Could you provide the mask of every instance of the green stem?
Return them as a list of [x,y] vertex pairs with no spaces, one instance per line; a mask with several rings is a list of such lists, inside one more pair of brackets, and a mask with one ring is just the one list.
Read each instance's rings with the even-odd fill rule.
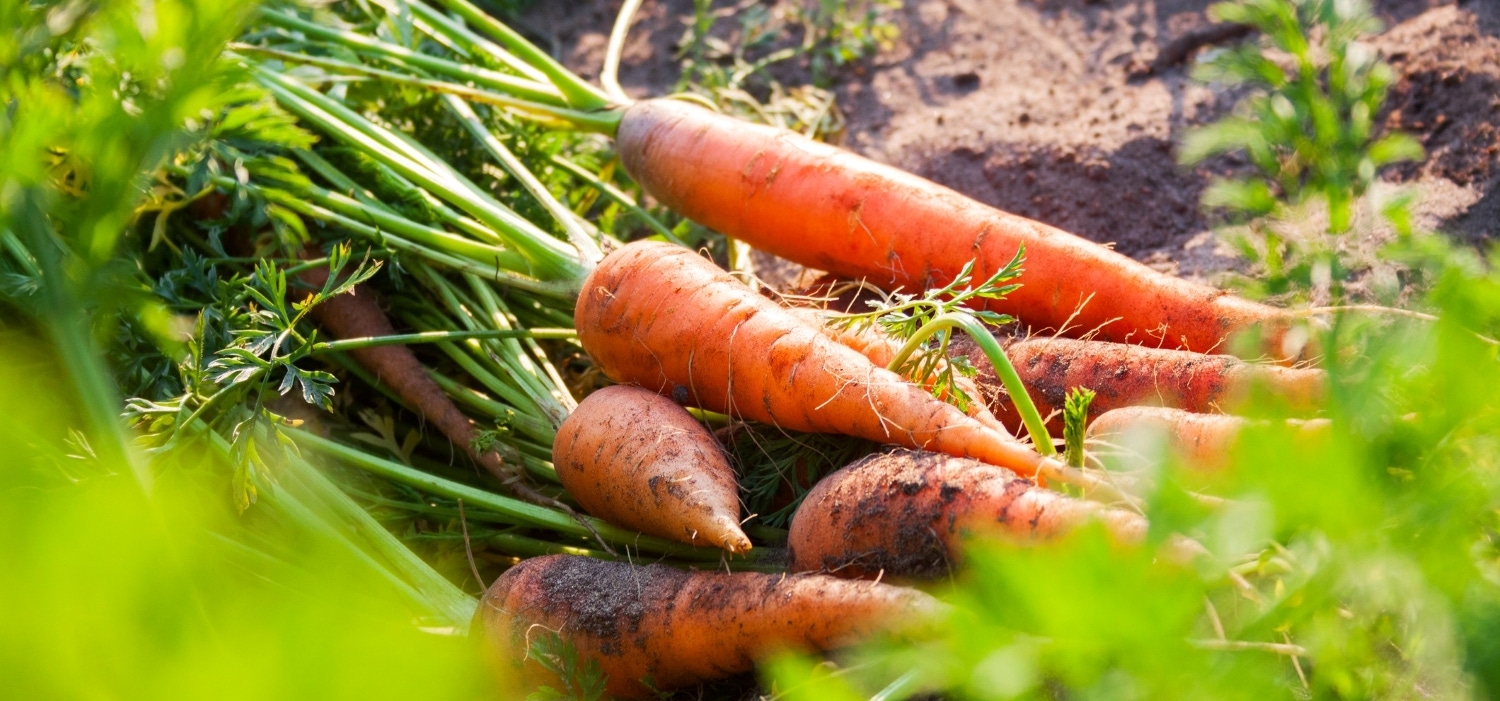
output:
[[611,105],[609,97],[577,76],[519,34],[466,0],[439,0],[442,5],[462,17],[466,22],[492,37],[517,57],[546,75],[563,95],[571,107],[590,112],[602,110]]
[[985,353],[1005,387],[1017,412],[1021,417],[1037,451],[1046,458],[1057,455],[1051,436],[1047,433],[1044,422],[1018,374],[998,343],[978,319],[965,312],[950,312],[937,316],[919,329],[906,343],[887,368],[897,373],[912,354],[924,344],[932,335],[945,329],[959,328],[967,333]]
[[234,45],[235,52],[261,54],[285,61],[321,67],[332,71],[362,74],[387,82],[410,85],[423,88],[439,94],[455,95],[474,101],[510,109],[523,118],[540,121],[556,126],[605,135],[612,134],[619,120],[610,118],[607,113],[590,113],[523,99],[511,95],[475,88],[467,85],[425,78],[344,61],[250,45]]
[[654,231],[670,242],[680,246],[687,245],[655,217],[641,207],[626,193],[580,166],[559,155],[552,155],[551,162],[593,187],[607,198],[639,217]]
[[529,169],[493,134],[488,131],[478,116],[468,104],[456,96],[448,95],[443,98],[445,104],[471,134],[500,164],[504,169],[519,181],[522,186],[554,219],[563,229],[583,260],[591,267],[604,257],[597,242],[585,232],[574,217],[573,212],[562,205]]
[[328,134],[347,143],[395,169],[398,173],[470,214],[505,237],[507,243],[523,254],[536,268],[535,273],[539,278],[566,282],[576,287],[587,272],[571,248],[486,195],[477,187],[439,160],[430,160],[397,133],[385,132],[356,113],[326,96],[279,75],[260,69],[257,75],[283,106]]
[[432,343],[442,341],[477,339],[518,339],[529,338],[552,339],[568,339],[576,337],[576,331],[572,329],[557,329],[535,328],[516,330],[438,331],[381,336],[352,338],[318,343],[313,346],[310,355],[328,352],[342,352],[380,346]]
[[478,35],[458,21],[423,2],[400,2],[399,6],[392,0],[373,0],[390,14],[398,14],[409,9],[413,15],[430,25],[432,30],[429,35],[442,34],[455,44],[467,45],[455,49],[460,53],[467,51],[488,54],[513,70],[527,78],[540,83],[551,82],[546,74],[518,58],[513,54]]
[[477,85],[515,95],[529,101],[558,106],[567,106],[562,96],[548,85],[489,70],[447,60],[374,39],[359,33],[329,28],[287,14],[263,8],[259,15],[273,24],[297,31],[306,36],[336,43],[358,51],[367,52],[425,70],[472,81]]

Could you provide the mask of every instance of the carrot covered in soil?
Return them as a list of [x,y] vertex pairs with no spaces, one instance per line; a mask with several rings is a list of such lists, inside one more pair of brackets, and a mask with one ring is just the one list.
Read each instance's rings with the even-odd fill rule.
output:
[[932,578],[949,574],[965,534],[999,531],[1027,538],[1054,536],[1097,520],[1117,542],[1138,544],[1146,535],[1147,521],[1139,514],[1047,490],[1006,470],[968,460],[927,452],[901,450],[868,456],[824,478],[807,495],[792,520],[788,537],[792,571],[824,571],[845,578]]
[[528,661],[528,647],[538,636],[554,634],[577,650],[580,667],[596,662],[607,677],[607,693],[621,698],[652,698],[656,690],[668,690],[752,670],[755,661],[782,649],[810,651],[829,649],[919,621],[939,611],[939,604],[922,592],[889,585],[850,582],[827,576],[683,571],[662,565],[639,566],[565,555],[529,559],[507,571],[491,585],[479,604],[474,625],[500,673],[513,684],[517,674],[528,682],[564,688],[533,659]]
[[[1165,438],[1167,451],[1189,468],[1204,471],[1220,470],[1228,465],[1236,442],[1243,431],[1258,422],[1247,418],[1217,414],[1195,413],[1166,407],[1126,407],[1105,412],[1092,422],[1087,430],[1089,439],[1096,442],[1118,442],[1133,432],[1154,433]],[[1310,438],[1326,432],[1330,423],[1325,419],[1300,420],[1288,419],[1286,425],[1297,429],[1302,437]]]
[[839,433],[896,445],[976,458],[1029,476],[1060,466],[995,428],[984,425],[820,332],[693,252],[670,244],[645,241],[629,244],[607,256],[585,282],[574,317],[581,343],[604,373],[616,382],[640,385],[684,404],[804,432]]
[[1284,355],[1279,342],[1294,318],[1288,311],[1240,299],[1223,291],[1158,272],[1112,250],[1050,226],[998,210],[919,177],[783,129],[752,124],[674,99],[640,101],[623,108],[615,137],[623,168],[653,197],[679,213],[720,232],[796,262],[885,288],[924,289],[949,283],[969,260],[975,260],[974,279],[985,279],[1009,262],[1023,244],[1027,253],[1022,287],[1003,299],[986,301],[989,310],[1011,314],[1033,326],[1071,333],[1097,332],[1104,340],[1176,347],[1202,352],[1221,346],[1230,335],[1259,326],[1266,335],[1272,355]]
[[553,445],[553,464],[563,485],[586,512],[616,524],[690,544],[716,546],[732,552],[748,551],[752,545],[740,528],[736,478],[718,442],[686,410],[662,396],[637,387],[611,386],[588,395],[562,424]]
[[[1004,350],[1026,386],[1029,395],[1043,416],[1057,413],[1048,428],[1061,431],[1061,412],[1068,389],[1083,387],[1097,392],[1089,411],[1091,419],[1109,410],[1130,406],[1163,405],[1195,412],[1221,411],[1248,397],[1255,386],[1277,397],[1290,412],[1311,413],[1321,409],[1326,399],[1326,372],[1312,368],[1294,368],[1252,363],[1227,355],[1208,355],[1186,351],[1053,337],[1033,337],[1008,343]],[[950,350],[965,355],[980,373],[975,377],[996,416],[1008,426],[1019,426],[1021,422],[980,348],[966,339],[957,339]]]

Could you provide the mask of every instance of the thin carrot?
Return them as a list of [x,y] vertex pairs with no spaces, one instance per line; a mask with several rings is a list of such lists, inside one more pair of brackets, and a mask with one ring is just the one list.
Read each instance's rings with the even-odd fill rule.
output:
[[623,167],[657,200],[699,223],[795,262],[887,288],[923,289],[949,282],[971,258],[978,261],[973,275],[981,280],[1009,262],[1022,244],[1028,253],[1022,287],[1001,300],[989,300],[987,309],[1018,316],[1032,326],[1076,333],[1095,330],[1103,339],[1206,351],[1221,346],[1230,335],[1260,326],[1274,354],[1280,355],[1282,335],[1295,319],[1290,313],[1155,271],[1119,253],[1053,227],[995,209],[916,176],[782,129],[750,124],[681,101],[660,99],[637,102],[624,108],[615,138]]
[[[434,427],[474,461],[501,479],[513,480],[516,472],[506,467],[500,455],[494,451],[478,452],[474,446],[477,430],[473,422],[459,410],[408,347],[403,344],[363,348],[349,351],[350,356],[421,415],[424,421]],[[383,310],[373,289],[360,284],[353,293],[330,298],[310,311],[309,316],[326,332],[339,339],[396,335],[396,331]],[[328,279],[328,269],[314,266],[298,274],[299,280],[309,286],[320,289]]]
[[[1197,413],[1162,407],[1127,407],[1104,412],[1088,428],[1088,437],[1095,442],[1119,443],[1132,433],[1154,434],[1164,438],[1168,452],[1189,469],[1204,471],[1221,470],[1229,464],[1236,442],[1246,428],[1259,422],[1237,416]],[[1330,424],[1326,419],[1296,420],[1286,420],[1288,427],[1297,429],[1300,435],[1309,438],[1326,432]]]
[[881,442],[975,458],[1028,475],[1061,467],[1000,431],[980,423],[850,349],[835,342],[693,252],[664,243],[643,241],[629,244],[607,256],[585,282],[574,317],[582,344],[606,375],[617,382],[636,384],[685,404],[804,432],[842,433]]
[[[840,577],[863,578],[889,577],[922,579],[946,575],[952,570],[965,536],[999,531],[1026,538],[1042,538],[1059,535],[1093,521],[1100,522],[1117,542],[1135,544],[1144,538],[1148,524],[1140,514],[1044,489],[1010,471],[949,456],[917,451],[899,450],[864,458],[824,478],[805,498],[791,522],[788,540],[792,571],[825,571]],[[1193,542],[1178,538],[1171,547],[1189,557],[1200,550]]]
[[749,671],[757,660],[779,650],[823,650],[924,621],[941,608],[934,600],[918,591],[887,585],[850,582],[827,576],[683,571],[662,565],[640,566],[567,555],[554,555],[527,560],[507,571],[491,585],[480,603],[474,624],[500,677],[513,684],[518,675],[530,684],[564,688],[528,652],[539,637],[555,635],[576,651],[579,669],[594,665],[607,676],[606,693],[619,698],[652,698],[662,691]]
[[[1231,409],[1257,388],[1275,396],[1289,412],[1312,413],[1322,409],[1326,398],[1326,372],[1313,368],[1293,368],[1248,362],[1228,355],[1211,355],[1125,344],[1051,337],[1033,337],[1009,342],[1004,351],[1020,375],[1031,398],[1043,415],[1056,415],[1048,428],[1061,431],[1060,413],[1068,389],[1082,386],[1098,393],[1089,409],[1091,418],[1118,407],[1145,405],[1164,405],[1196,412],[1212,412]],[[983,354],[976,345],[962,339],[953,343],[952,351],[964,354],[979,371],[977,379],[996,415],[1008,426],[1018,426],[1020,421]]]
[[563,485],[587,513],[619,525],[694,545],[712,545],[735,553],[749,550],[752,545],[739,526],[736,478],[720,446],[710,433],[681,407],[664,397],[636,387],[611,386],[590,394],[561,425],[552,448],[554,466]]

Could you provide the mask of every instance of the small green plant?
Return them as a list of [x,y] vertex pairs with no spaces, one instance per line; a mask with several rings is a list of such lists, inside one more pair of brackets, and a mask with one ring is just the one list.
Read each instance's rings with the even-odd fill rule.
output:
[[[1317,203],[1327,208],[1327,234],[1347,233],[1355,223],[1356,206],[1374,181],[1380,166],[1421,157],[1422,149],[1411,137],[1396,133],[1379,135],[1374,120],[1395,77],[1391,67],[1359,39],[1381,28],[1365,0],[1240,0],[1212,5],[1209,13],[1216,20],[1251,25],[1262,35],[1261,41],[1218,53],[1198,66],[1193,75],[1200,81],[1252,89],[1228,117],[1189,132],[1182,145],[1181,160],[1192,165],[1223,153],[1242,153],[1254,169],[1254,174],[1215,180],[1204,194],[1203,204],[1241,218],[1307,219],[1306,205]],[[1236,249],[1267,272],[1262,293],[1275,294],[1296,289],[1329,288],[1335,298],[1349,270],[1321,234],[1301,240],[1278,233],[1262,219],[1249,228],[1254,235],[1234,238]]]
[[1065,462],[1072,467],[1083,468],[1085,461],[1085,447],[1086,425],[1089,407],[1096,396],[1095,392],[1087,388],[1075,387],[1069,390],[1065,400],[1065,406],[1063,414],[1064,420],[1065,451],[1064,456]]

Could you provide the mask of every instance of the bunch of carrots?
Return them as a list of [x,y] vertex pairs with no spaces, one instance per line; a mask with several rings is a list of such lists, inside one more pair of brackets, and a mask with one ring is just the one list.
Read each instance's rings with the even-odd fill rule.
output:
[[[1128,480],[1085,460],[1065,460],[1054,446],[1070,391],[1087,387],[1096,398],[1075,420],[1092,419],[1094,445],[1108,446],[1140,423],[1162,429],[1182,460],[1217,469],[1245,421],[1221,414],[1252,392],[1272,392],[1309,417],[1321,408],[1327,378],[1311,365],[1305,316],[1162,274],[1072,234],[986,206],[928,181],[784,130],[746,123],[685,99],[627,99],[607,67],[601,91],[465,0],[374,0],[340,15],[261,10],[262,27],[230,50],[280,106],[331,145],[359,151],[384,188],[407,192],[421,211],[395,206],[311,148],[291,154],[310,177],[217,178],[222,190],[257,186],[263,199],[342,234],[396,248],[435,309],[413,309],[360,287],[319,305],[313,319],[358,366],[512,493],[488,496],[402,466],[364,461],[363,467],[395,481],[513,515],[521,521],[591,538],[600,548],[521,561],[492,584],[479,603],[474,626],[505,678],[555,684],[556,669],[530,653],[541,634],[555,636],[605,672],[609,694],[631,698],[743,671],[777,648],[826,649],[880,633],[912,633],[911,621],[941,615],[942,606],[909,585],[953,571],[965,538],[988,532],[1041,538],[1098,523],[1123,547],[1139,546],[1146,530]],[[879,291],[877,309],[799,307],[765,293],[686,246],[607,174],[556,159],[554,164],[646,221],[649,238],[623,244],[564,204],[515,157],[513,140],[493,130],[501,122],[609,136],[620,166],[645,196],[709,230]],[[818,480],[797,508],[785,535],[789,576],[623,564],[615,548],[640,547],[688,562],[775,565],[742,502],[723,438],[744,423],[782,432],[843,435],[891,447]],[[432,93],[545,216],[539,225],[468,179],[430,145],[345,105],[334,88],[347,80],[390,81]],[[574,394],[538,341],[571,339],[610,386]],[[433,342],[486,388],[483,395],[428,370],[407,344]],[[488,443],[471,414],[512,411],[513,436]],[[1192,539],[1172,538],[1168,563],[1190,562],[1204,552]],[[330,273],[310,263],[295,278],[311,289],[327,289]],[[337,445],[307,433],[298,442],[339,456]],[[636,3],[628,2],[611,45],[617,49]]]

